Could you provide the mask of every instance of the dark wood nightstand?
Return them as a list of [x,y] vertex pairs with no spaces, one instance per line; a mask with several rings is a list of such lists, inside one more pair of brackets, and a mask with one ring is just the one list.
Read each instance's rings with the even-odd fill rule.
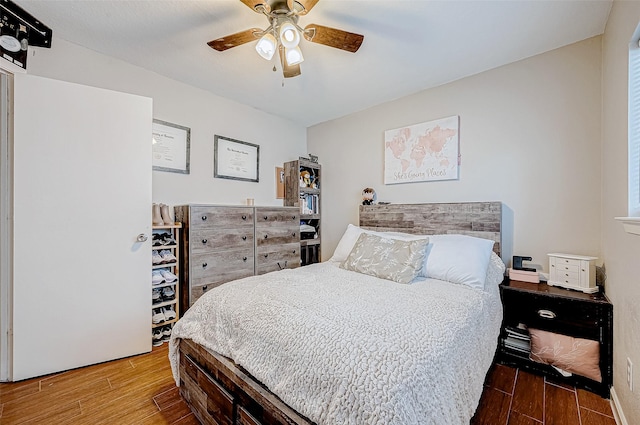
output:
[[[544,283],[537,284],[510,280],[506,278],[500,286],[501,296],[504,309],[504,315],[497,357],[498,362],[546,376],[558,382],[563,382],[595,392],[607,398],[612,381],[612,348],[613,306],[603,293],[591,294],[550,286]],[[600,345],[600,369],[602,376],[602,383],[575,374],[569,377],[564,377],[551,366],[531,361],[525,351],[514,346],[513,330],[519,328],[529,327],[574,337],[598,341]]]

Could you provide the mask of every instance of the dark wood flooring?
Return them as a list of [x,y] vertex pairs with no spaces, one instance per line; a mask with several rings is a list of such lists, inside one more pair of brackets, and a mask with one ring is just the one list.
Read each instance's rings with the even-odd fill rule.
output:
[[609,401],[593,393],[565,385],[551,382],[542,377],[520,370],[498,364],[493,366],[487,377],[483,394],[476,414],[470,425],[616,425]]
[[[109,424],[128,425],[195,425],[199,423],[180,396],[171,375],[167,354],[167,344],[153,349],[151,353],[15,383],[0,383],[0,425],[27,424],[62,424],[85,425]],[[540,377],[501,365],[495,365],[488,375],[480,405],[471,425],[615,425],[609,402],[590,392],[553,384]]]

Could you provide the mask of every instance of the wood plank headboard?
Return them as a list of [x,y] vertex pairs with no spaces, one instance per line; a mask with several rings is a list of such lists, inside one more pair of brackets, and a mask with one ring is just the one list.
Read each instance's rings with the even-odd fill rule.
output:
[[359,212],[359,226],[367,230],[384,231],[392,231],[423,235],[438,234],[461,234],[488,239],[495,241],[494,250],[500,257],[501,253],[502,202],[469,202],[467,203],[443,203],[409,204],[361,205]]

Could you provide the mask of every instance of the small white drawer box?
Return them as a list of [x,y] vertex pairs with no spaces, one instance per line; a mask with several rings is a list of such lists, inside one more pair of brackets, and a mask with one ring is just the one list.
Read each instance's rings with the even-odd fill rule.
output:
[[568,254],[552,253],[547,256],[549,256],[549,279],[547,284],[551,286],[558,286],[576,290],[588,293],[594,293],[600,289],[596,286],[595,269],[595,263],[597,257],[584,256]]

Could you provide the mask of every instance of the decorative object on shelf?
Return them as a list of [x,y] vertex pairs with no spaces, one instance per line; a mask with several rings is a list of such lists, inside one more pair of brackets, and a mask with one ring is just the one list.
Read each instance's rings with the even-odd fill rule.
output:
[[309,155],[309,160],[314,163],[318,163],[318,156],[310,154]]
[[154,119],[152,129],[152,158],[153,170],[189,174],[190,172],[190,128],[160,120]]
[[254,182],[259,182],[259,145],[249,143],[222,136],[215,135],[214,140],[214,178],[220,178]]
[[547,255],[549,256],[549,276],[548,285],[553,286],[557,286],[580,291],[587,293],[595,293],[599,291],[599,287],[596,284],[596,272],[595,261],[597,257],[568,254],[552,253]]
[[365,188],[362,192],[362,205],[373,205],[376,203],[377,197],[375,190],[372,188]]
[[303,37],[308,41],[355,53],[363,42],[364,36],[346,31],[314,24],[309,24],[303,29],[298,24],[299,16],[305,15],[314,7],[318,0],[266,0],[246,1],[242,1],[253,10],[266,16],[270,25],[265,29],[253,28],[213,40],[208,43],[210,47],[218,51],[223,51],[259,39],[256,48],[257,53],[266,60],[271,60],[277,51],[279,55],[284,77],[288,78],[300,75],[300,64],[304,59],[299,43]]
[[385,155],[384,184],[390,184],[445,180],[456,180],[459,176],[459,115],[405,127],[385,131]]

